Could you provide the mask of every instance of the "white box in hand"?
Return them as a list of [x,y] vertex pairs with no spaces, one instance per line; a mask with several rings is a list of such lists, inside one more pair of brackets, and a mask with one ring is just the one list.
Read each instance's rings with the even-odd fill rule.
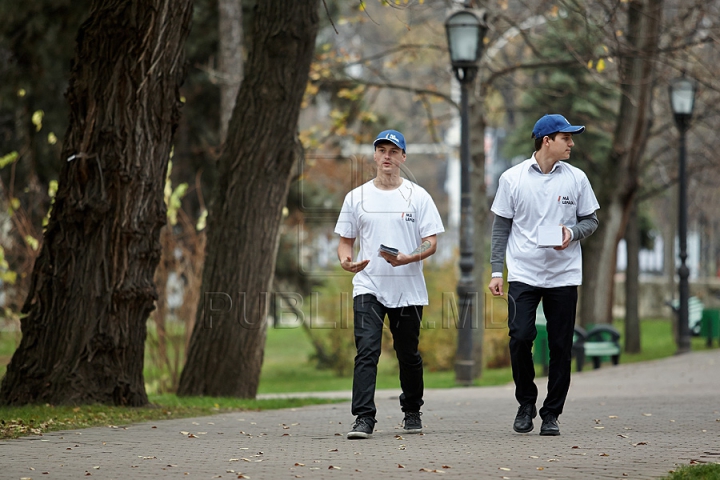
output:
[[560,224],[556,226],[538,226],[538,237],[537,239],[538,245],[540,248],[561,246],[563,242],[563,228]]

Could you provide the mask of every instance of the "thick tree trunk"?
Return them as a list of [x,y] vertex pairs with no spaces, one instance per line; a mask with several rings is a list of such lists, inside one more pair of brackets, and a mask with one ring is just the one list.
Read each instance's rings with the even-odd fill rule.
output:
[[640,162],[647,140],[650,121],[652,93],[661,22],[662,0],[630,0],[628,4],[628,50],[621,55],[621,76],[620,85],[623,94],[607,170],[598,176],[602,178],[595,186],[601,208],[598,213],[600,224],[598,231],[585,241],[583,258],[584,280],[580,310],[580,322],[585,325],[612,322],[613,291],[617,244],[622,237],[632,199],[638,189]]
[[226,139],[229,122],[233,112],[238,91],[243,75],[243,39],[242,4],[241,0],[218,0],[219,20],[219,71],[221,76],[220,83],[220,138],[223,144]]
[[256,5],[251,45],[224,152],[219,162],[220,179],[208,220],[208,236],[202,290],[205,294],[200,306],[178,392],[182,395],[230,396],[252,398],[256,395],[264,349],[268,297],[271,287],[278,241],[278,232],[293,164],[302,150],[296,138],[297,121],[313,55],[319,20],[319,0],[264,0]]
[[640,322],[639,313],[639,278],[640,270],[639,266],[640,240],[641,233],[638,221],[638,201],[634,199],[630,212],[625,235],[627,255],[627,262],[625,280],[625,322],[624,326],[625,334],[625,353],[639,353],[641,349]]
[[95,0],[88,19],[81,27],[68,93],[70,120],[64,143],[59,187],[52,213],[32,275],[32,285],[23,310],[27,315],[22,321],[23,338],[8,367],[0,392],[3,404],[100,402],[136,406],[148,403],[143,380],[143,361],[146,322],[156,297],[153,275],[160,257],[159,233],[166,220],[163,191],[173,132],[179,117],[179,84],[181,80],[184,45],[191,16],[191,0]]

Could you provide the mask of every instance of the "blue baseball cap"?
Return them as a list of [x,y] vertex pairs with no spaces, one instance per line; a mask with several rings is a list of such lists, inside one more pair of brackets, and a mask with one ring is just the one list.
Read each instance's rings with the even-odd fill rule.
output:
[[546,114],[536,122],[532,132],[532,138],[542,138],[545,136],[555,133],[565,133],[580,134],[584,132],[586,126],[577,126],[571,125],[569,121],[563,116],[559,114]]
[[397,146],[402,149],[404,154],[406,150],[406,145],[404,135],[398,131],[394,130],[386,130],[379,133],[373,144],[374,148],[379,143],[383,141],[389,141]]

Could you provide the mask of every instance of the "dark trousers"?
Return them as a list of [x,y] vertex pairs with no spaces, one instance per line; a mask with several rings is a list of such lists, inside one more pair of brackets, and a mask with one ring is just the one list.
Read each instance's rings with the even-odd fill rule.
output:
[[508,291],[509,301],[509,328],[511,361],[513,377],[516,389],[515,396],[520,405],[537,403],[538,389],[534,382],[535,372],[532,354],[532,345],[537,335],[536,322],[536,310],[541,300],[547,321],[547,327],[550,359],[549,363],[547,396],[539,413],[542,419],[549,413],[559,416],[562,412],[570,385],[571,369],[571,355],[578,294],[576,286],[549,288],[538,288],[519,282],[510,282]]
[[374,295],[365,294],[354,297],[354,331],[357,354],[355,358],[352,399],[352,415],[375,418],[376,410],[374,399],[376,385],[377,367],[381,351],[382,333],[385,315],[387,315],[399,366],[399,373],[401,389],[400,402],[403,411],[417,412],[423,404],[422,398],[424,389],[422,359],[418,350],[420,328],[423,306],[412,306],[397,308],[387,308],[378,301]]

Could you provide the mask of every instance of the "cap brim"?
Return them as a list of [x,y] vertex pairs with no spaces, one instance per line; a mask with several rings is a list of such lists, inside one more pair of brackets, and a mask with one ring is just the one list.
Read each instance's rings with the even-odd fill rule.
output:
[[373,143],[373,146],[376,147],[378,143],[383,142],[388,142],[393,144],[400,148],[404,151],[404,149],[401,145],[390,139],[384,138],[378,138],[380,139],[376,139]]
[[585,126],[568,126],[558,131],[560,132],[558,133],[565,133],[580,134],[584,132],[585,130]]

